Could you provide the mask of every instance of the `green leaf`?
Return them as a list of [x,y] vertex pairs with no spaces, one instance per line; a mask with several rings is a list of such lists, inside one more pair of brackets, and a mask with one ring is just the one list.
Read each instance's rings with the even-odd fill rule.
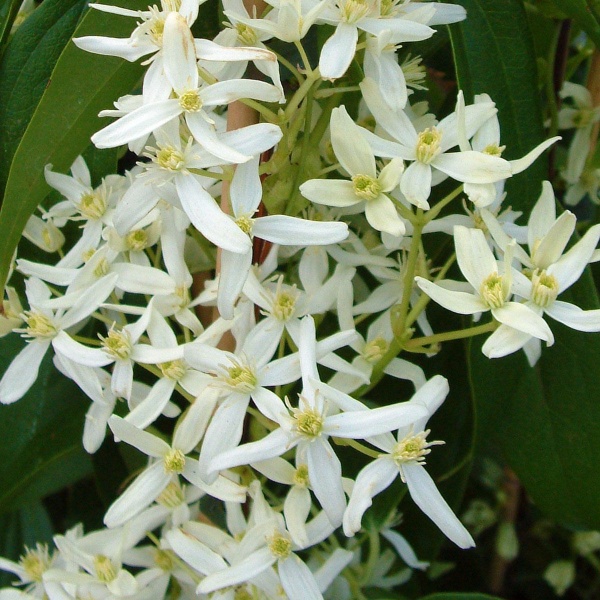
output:
[[0,56],[1,56],[11,31],[12,26],[19,10],[22,0],[7,0],[0,8]]
[[[0,513],[17,509],[27,503],[33,502],[70,484],[90,474],[92,470],[90,458],[83,449],[81,440],[86,408],[90,403],[73,382],[62,376],[58,377],[49,355],[43,361],[38,379],[26,396],[14,404],[0,407],[0,480],[2,484],[0,491]],[[0,351],[0,363],[3,372],[24,344],[16,335],[2,340]]]
[[570,18],[574,20],[580,28],[586,32],[597,47],[600,48],[600,2],[597,0],[552,0],[557,7]]
[[14,35],[4,55],[0,68],[0,104],[3,108],[0,124],[0,189],[4,188],[13,156],[32,116],[45,89],[55,64],[74,30],[84,5],[81,0],[50,0],[42,5],[22,24]]
[[[556,338],[555,346],[544,348],[538,367],[533,369],[527,365],[523,353],[491,361],[485,358],[480,351],[481,342],[474,343],[471,358],[472,385],[482,423],[479,435],[483,438],[490,438],[499,446],[508,462],[518,475],[533,500],[541,510],[560,523],[587,529],[600,528],[600,472],[597,467],[600,460],[600,391],[598,386],[600,358],[600,338],[596,335],[576,332],[552,321],[551,326]],[[570,301],[586,309],[599,307],[591,279],[587,272],[570,293],[561,295],[561,300]]]
[[477,593],[455,592],[442,592],[440,593],[431,594],[419,599],[422,600],[502,600],[498,597],[485,594]]
[[[538,78],[534,46],[522,0],[457,0],[467,11],[467,20],[450,27],[452,45],[456,63],[457,79],[469,102],[475,94],[488,93],[497,105],[502,137],[501,142],[507,147],[503,157],[510,160],[522,157],[545,138],[542,109],[537,82]],[[544,159],[540,158],[527,171],[508,180],[506,187],[508,195],[507,203],[517,210],[522,210],[532,206],[540,192],[540,181],[545,177],[546,167]]]
[[[45,165],[51,163],[56,171],[64,171],[69,168],[75,158],[89,146],[89,137],[107,123],[97,117],[98,111],[111,107],[114,100],[131,90],[142,75],[142,66],[119,59],[91,54],[79,50],[71,42],[60,56],[44,94],[18,148],[11,166],[0,217],[0,285],[4,285],[10,260],[28,218],[49,191],[43,173]],[[126,36],[132,29],[132,19],[91,10],[85,15],[74,36],[97,35]],[[146,0],[135,0],[128,3],[128,7],[133,9],[147,7]]]

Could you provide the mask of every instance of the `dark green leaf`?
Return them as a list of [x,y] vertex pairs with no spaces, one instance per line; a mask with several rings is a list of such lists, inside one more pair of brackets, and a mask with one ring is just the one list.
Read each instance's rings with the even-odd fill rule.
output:
[[[0,407],[0,480],[2,484],[0,491],[0,512],[17,509],[27,503],[35,501],[72,483],[91,473],[91,460],[83,449],[81,440],[85,413],[89,402],[74,383],[62,376],[58,377],[50,357],[48,355],[42,364],[38,379],[26,396],[14,404]],[[0,351],[0,364],[3,372],[24,344],[14,335],[2,340]]]
[[83,0],[47,0],[22,24],[14,35],[3,57],[0,67],[0,107],[2,107],[0,122],[0,189],[4,188],[7,180],[12,159],[30,120],[47,85],[54,66],[75,28],[84,6]]
[[574,19],[577,24],[586,32],[597,47],[600,47],[600,2],[597,0],[552,0],[557,7],[570,18]]
[[[452,44],[455,57],[458,82],[468,101],[476,94],[488,93],[497,104],[502,136],[501,143],[506,146],[504,157],[510,160],[521,157],[544,139],[543,119],[533,41],[528,26],[527,17],[521,0],[457,0],[467,11],[467,20],[450,27]],[[515,176],[507,182],[508,202],[515,210],[522,210],[532,206],[541,191],[539,183],[546,175],[545,159],[541,158],[524,173]]]
[[11,31],[12,26],[18,13],[22,0],[6,0],[0,8],[0,58],[1,56]]
[[[111,107],[114,100],[131,90],[142,74],[142,67],[119,59],[86,53],[78,49],[71,43],[65,49],[57,63],[47,88],[16,152],[10,171],[0,218],[0,284],[4,284],[10,258],[19,241],[21,233],[28,218],[49,191],[43,175],[44,166],[50,162],[56,170],[63,171],[69,168],[75,158],[88,147],[90,136],[107,122],[97,117],[98,111]],[[91,10],[85,16],[75,32],[75,36],[96,35],[126,36],[132,30],[132,19]],[[128,7],[136,9],[148,6],[146,1],[136,0],[128,3]]]

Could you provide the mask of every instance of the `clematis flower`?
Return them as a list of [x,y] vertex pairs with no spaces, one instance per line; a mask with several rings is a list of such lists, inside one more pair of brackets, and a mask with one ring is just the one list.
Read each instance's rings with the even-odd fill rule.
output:
[[404,169],[403,159],[397,158],[391,161],[377,174],[375,157],[368,143],[362,135],[362,131],[351,118],[344,107],[333,109],[331,120],[331,140],[335,154],[341,165],[351,175],[351,181],[330,179],[326,180],[315,179],[307,181],[300,186],[301,193],[312,202],[338,207],[351,207],[360,204],[364,207],[366,219],[374,229],[396,236],[404,235],[405,231],[404,223],[398,214],[393,201],[386,195],[397,187]]
[[429,433],[425,428],[429,419],[445,399],[449,389],[447,380],[439,375],[431,379],[411,398],[409,402],[426,407],[427,415],[410,426],[403,427],[398,430],[396,438],[389,434],[368,440],[384,452],[380,457],[362,469],[358,475],[343,520],[344,533],[350,537],[360,529],[363,513],[371,506],[373,497],[388,487],[399,476],[407,484],[410,495],[419,507],[440,529],[444,534],[461,548],[468,548],[475,545],[471,536],[452,511],[439,492],[433,481],[425,469],[425,458],[430,452],[430,446],[444,443],[437,441],[431,442],[426,440]]
[[[554,342],[554,336],[545,321],[528,306],[510,300],[513,293],[513,270],[511,266],[515,242],[506,248],[503,266],[497,262],[486,241],[485,236],[481,230],[456,226],[454,232],[457,260],[463,274],[474,291],[472,293],[451,289],[419,277],[415,278],[417,285],[433,300],[447,309],[460,314],[478,314],[489,310],[496,320],[512,328],[545,341],[551,346]],[[489,348],[485,344],[482,351],[489,356]],[[493,356],[503,356],[497,348]],[[520,291],[526,293],[521,286]]]

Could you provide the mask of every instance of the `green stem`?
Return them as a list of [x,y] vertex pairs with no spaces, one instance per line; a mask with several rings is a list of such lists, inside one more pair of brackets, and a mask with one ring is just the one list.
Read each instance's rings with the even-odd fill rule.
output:
[[253,109],[263,116],[268,122],[276,124],[280,124],[280,118],[278,114],[272,111],[255,100],[251,99],[240,99],[240,102]]
[[300,55],[304,65],[304,67],[308,78],[312,75],[313,71],[311,67],[310,62],[306,53],[305,49],[300,41],[295,41],[294,43]]
[[454,190],[446,196],[431,209],[425,213],[424,217],[426,224],[433,220],[438,216],[442,209],[463,192],[463,185],[460,185]]
[[469,328],[447,332],[412,339],[405,342],[404,347],[407,351],[411,351],[412,347],[419,348],[429,346],[442,342],[467,338],[493,331],[500,325],[495,320],[482,325],[474,326]]
[[188,169],[190,173],[201,176],[218,180],[230,180],[230,177],[224,173],[217,173],[205,170],[206,169],[193,168]]
[[305,78],[295,66],[282,55],[278,53],[275,53],[279,62],[287,68],[292,74],[296,79],[300,85],[301,85]]

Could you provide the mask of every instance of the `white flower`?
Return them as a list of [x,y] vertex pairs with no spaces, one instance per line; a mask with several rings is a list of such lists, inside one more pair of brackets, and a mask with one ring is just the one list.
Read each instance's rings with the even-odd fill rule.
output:
[[423,466],[430,447],[444,442],[427,442],[429,431],[425,429],[428,420],[441,404],[448,393],[448,381],[439,375],[430,380],[411,398],[410,402],[426,408],[427,415],[411,425],[399,428],[396,439],[390,434],[368,440],[386,453],[365,467],[357,477],[344,518],[343,525],[345,534],[352,537],[360,528],[363,514],[372,503],[372,497],[387,488],[398,475],[407,484],[410,495],[422,511],[430,517],[446,536],[462,548],[467,548],[475,545],[472,538],[444,500]]
[[[472,293],[453,290],[420,277],[415,278],[417,285],[432,299],[449,310],[462,314],[475,314],[490,311],[496,320],[514,329],[543,340],[549,345],[553,344],[554,338],[548,326],[542,318],[527,306],[510,300],[513,293],[513,278],[519,285],[521,280],[511,267],[513,244],[507,247],[503,266],[496,261],[481,230],[456,226],[454,232],[457,260],[463,274],[473,289]],[[495,346],[493,354],[488,346],[484,345],[483,350],[487,356],[497,357],[513,351],[508,347],[504,348]],[[520,293],[526,293],[520,284]]]
[[375,157],[368,143],[364,138],[361,130],[350,117],[344,107],[333,109],[331,120],[331,136],[333,149],[341,165],[351,175],[351,181],[341,180],[323,180],[315,179],[307,181],[300,186],[301,193],[312,202],[338,207],[349,207],[360,204],[364,206],[365,215],[372,228],[398,236],[405,234],[405,226],[398,214],[394,204],[387,194],[397,187],[404,169],[403,161],[397,158],[390,162],[377,174]]

